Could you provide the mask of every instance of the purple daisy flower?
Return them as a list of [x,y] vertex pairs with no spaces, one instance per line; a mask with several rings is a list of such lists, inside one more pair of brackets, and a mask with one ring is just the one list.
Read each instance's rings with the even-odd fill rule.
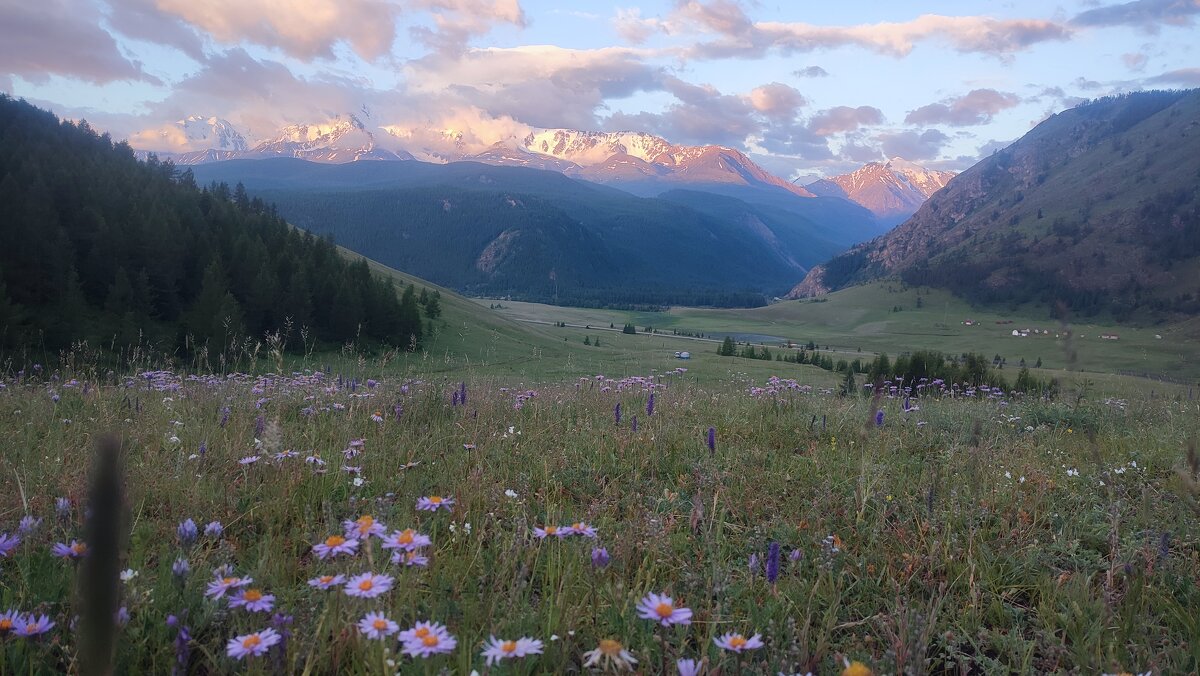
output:
[[428,546],[432,543],[430,537],[410,529],[406,529],[403,531],[396,531],[384,538],[382,546],[385,549],[401,549],[407,551],[412,551],[422,547]]
[[222,598],[225,594],[231,590],[246,586],[253,582],[253,578],[242,578],[234,576],[227,576],[223,577],[218,574],[213,581],[208,583],[205,595],[215,599]]
[[31,614],[20,619],[15,626],[15,634],[22,637],[32,638],[45,633],[55,626],[55,623],[49,619],[46,615],[36,616]]
[[323,560],[345,554],[350,555],[355,553],[359,545],[359,541],[355,539],[350,539],[337,535],[331,535],[322,542],[313,545],[313,549],[319,559]]
[[264,594],[261,590],[253,588],[249,588],[241,590],[228,601],[231,608],[243,608],[249,612],[269,612],[273,609],[275,596],[271,594]]
[[514,640],[502,640],[491,636],[480,654],[485,658],[485,664],[490,667],[501,660],[522,657],[532,654],[541,654],[545,646],[541,640],[524,637]]
[[447,511],[451,511],[455,502],[454,498],[446,498],[434,495],[426,497],[419,498],[416,504],[416,509],[423,511],[436,511],[441,508],[445,508]]
[[375,598],[387,592],[392,588],[394,581],[392,577],[385,575],[377,575],[369,571],[349,579],[346,583],[344,592],[349,596],[361,598]]
[[279,643],[283,639],[274,629],[268,628],[258,632],[237,636],[227,643],[227,655],[239,660],[249,656],[260,656],[264,654],[273,646]]
[[370,639],[381,640],[399,631],[399,627],[397,623],[388,618],[381,613],[373,612],[365,615],[358,623],[358,627],[361,632]]
[[718,637],[714,637],[713,641],[719,647],[726,650],[738,653],[749,650],[759,649],[764,645],[759,634],[755,634],[749,638],[744,637],[743,634],[730,632]]
[[[456,638],[447,631],[446,627],[436,623],[427,623],[418,622],[414,628],[401,634],[404,653],[410,656],[426,658],[433,655],[452,652],[457,644]],[[405,638],[405,634],[410,634],[409,638]]]
[[691,624],[692,611],[685,607],[677,607],[673,599],[669,596],[650,593],[637,604],[637,609],[639,617],[657,622],[664,626],[669,626],[675,624]]
[[86,555],[87,551],[87,544],[75,540],[71,540],[70,544],[60,543],[53,544],[52,551],[53,555],[61,558],[78,559]]
[[429,558],[416,550],[410,551],[398,551],[394,553],[391,558],[391,563],[396,564],[401,564],[411,567],[423,567],[427,566],[429,562]]
[[308,585],[321,590],[327,590],[345,583],[345,576],[341,574],[336,575],[324,575],[308,580]]
[[40,518],[36,518],[30,515],[25,515],[19,523],[18,530],[19,534],[29,534],[36,530],[41,524],[43,520]]

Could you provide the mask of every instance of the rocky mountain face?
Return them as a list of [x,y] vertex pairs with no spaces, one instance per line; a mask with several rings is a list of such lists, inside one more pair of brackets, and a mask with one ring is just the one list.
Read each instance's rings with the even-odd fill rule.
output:
[[955,177],[946,187],[933,195],[912,217],[887,234],[857,246],[813,269],[789,295],[795,297],[817,294],[883,276],[898,276],[910,283],[944,287],[980,303],[1040,303],[1069,312],[1089,314],[1108,312],[1118,319],[1200,313],[1200,297],[1193,281],[1200,277],[1200,90],[1165,92],[1144,92],[1096,100],[1050,117],[1014,143]]
[[854,202],[868,209],[882,221],[894,224],[902,222],[917,211],[928,198],[943,187],[955,176],[954,172],[931,170],[900,158],[893,158],[885,162],[872,162],[850,173],[819,180],[807,185],[807,190],[817,195],[843,198]]

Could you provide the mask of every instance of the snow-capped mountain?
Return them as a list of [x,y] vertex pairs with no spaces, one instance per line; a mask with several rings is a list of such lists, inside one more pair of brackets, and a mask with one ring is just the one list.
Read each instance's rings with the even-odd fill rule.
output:
[[884,163],[872,162],[850,173],[816,181],[805,186],[813,193],[821,196],[840,197],[857,203],[873,212],[882,221],[898,223],[909,217],[934,193],[946,185],[956,174],[952,172],[931,170],[901,158],[893,158]]
[[376,132],[365,125],[356,114],[342,115],[323,123],[290,125],[283,128],[275,138],[258,143],[249,153],[264,157],[293,157],[317,162],[340,163],[368,159],[391,160],[413,159],[411,155],[382,147],[377,142]]
[[[155,143],[156,137],[141,135],[136,144],[183,165],[243,158],[293,157],[317,162],[338,163],[365,160],[417,160],[442,164],[461,160],[506,166],[520,166],[557,172],[594,182],[610,184],[641,194],[654,195],[674,188],[702,186],[724,190],[764,189],[781,190],[803,198],[815,196],[807,189],[770,174],[739,150],[715,145],[692,146],[675,144],[646,132],[598,132],[567,129],[536,129],[527,127],[496,142],[450,129],[438,131],[430,128],[377,125],[366,109],[355,113],[339,115],[322,122],[288,125],[270,137],[252,145],[225,120],[193,116],[185,130],[199,138],[213,139],[211,146],[189,146],[191,152],[170,152],[180,144]],[[204,126],[204,119],[220,122]]]
[[664,139],[645,132],[595,132],[566,129],[547,129],[530,133],[521,142],[523,148],[535,154],[546,155],[578,165],[579,169],[564,172],[595,182],[618,184],[641,183],[713,183],[778,187],[800,196],[813,197],[810,191],[766,172],[739,150],[715,145],[691,146],[673,144]]

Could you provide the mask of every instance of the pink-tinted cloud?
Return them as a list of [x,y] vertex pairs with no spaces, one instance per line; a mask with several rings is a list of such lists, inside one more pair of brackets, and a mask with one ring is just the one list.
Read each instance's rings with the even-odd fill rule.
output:
[[182,20],[221,43],[232,44],[246,42],[279,49],[294,57],[307,60],[333,56],[333,47],[339,43],[346,43],[360,56],[367,60],[377,59],[390,51],[395,36],[396,20],[401,8],[396,2],[384,0],[236,0],[155,0],[159,10]]
[[99,84],[124,80],[140,80],[158,83],[157,79],[145,73],[141,64],[123,55],[113,37],[99,25],[99,16],[88,11],[90,6],[59,0],[42,0],[35,2],[14,0],[0,3],[0,71],[36,83],[46,82],[52,74]]
[[1066,40],[1071,36],[1072,28],[1054,21],[1035,19],[999,19],[983,16],[949,16],[926,14],[907,21],[843,26],[824,26],[799,22],[756,22],[751,20],[737,3],[730,0],[716,0],[707,3],[696,0],[681,0],[666,19],[642,20],[642,30],[656,29],[669,34],[691,32],[717,36],[685,50],[685,55],[693,58],[760,57],[772,51],[786,55],[847,46],[855,46],[898,57],[908,55],[918,43],[929,41],[945,44],[959,52],[980,53],[1003,57],[1045,41]]
[[517,0],[410,0],[413,8],[431,12],[434,28],[420,26],[410,27],[410,34],[419,42],[439,52],[455,53],[463,50],[471,38],[488,33],[497,24],[505,23],[524,28],[527,24],[525,13]]
[[883,124],[884,116],[880,109],[870,106],[849,107],[845,106],[837,106],[819,112],[809,121],[808,126],[816,135],[823,136],[856,130],[860,127]]
[[196,61],[203,61],[205,57],[202,37],[193,28],[177,16],[160,11],[155,0],[112,0],[109,4],[108,22],[112,29],[125,36],[136,39],[175,47]]
[[886,157],[899,157],[914,161],[930,160],[936,158],[941,152],[942,148],[950,142],[950,137],[937,129],[930,129],[922,132],[914,131],[888,132],[877,134],[875,138]]
[[795,71],[792,73],[798,77],[814,78],[819,77],[826,77],[830,74],[825,69],[819,66],[813,65]]
[[993,89],[975,89],[965,95],[944,100],[938,103],[929,104],[909,112],[905,118],[905,123],[918,125],[943,124],[951,126],[971,126],[989,123],[997,113],[1017,105],[1021,102],[1021,98],[1014,94],[997,91]]
[[772,119],[787,120],[794,118],[800,108],[808,104],[805,98],[796,88],[775,81],[755,88],[749,93],[748,98],[753,108],[760,113]]

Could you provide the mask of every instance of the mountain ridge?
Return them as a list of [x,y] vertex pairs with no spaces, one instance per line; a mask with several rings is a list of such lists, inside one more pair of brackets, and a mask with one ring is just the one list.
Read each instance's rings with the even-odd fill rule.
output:
[[948,288],[977,303],[1036,304],[1088,315],[1109,311],[1118,321],[1142,316],[1148,320],[1200,313],[1200,297],[1194,284],[1200,274],[1200,90],[1137,93],[1095,100],[1049,117],[1017,141],[956,176],[901,225],[812,269],[788,297],[815,295],[881,277],[898,276],[907,283]]

